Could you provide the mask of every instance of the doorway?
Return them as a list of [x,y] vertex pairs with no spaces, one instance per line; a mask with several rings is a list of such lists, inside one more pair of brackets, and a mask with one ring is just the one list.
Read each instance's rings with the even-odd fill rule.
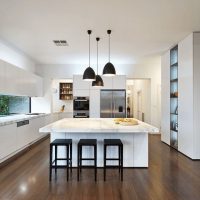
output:
[[131,110],[129,111],[130,115],[126,117],[131,117],[136,118],[147,123],[151,123],[151,80],[149,79],[128,79],[127,82],[127,86],[126,90],[127,94],[126,93],[127,99],[127,110]]

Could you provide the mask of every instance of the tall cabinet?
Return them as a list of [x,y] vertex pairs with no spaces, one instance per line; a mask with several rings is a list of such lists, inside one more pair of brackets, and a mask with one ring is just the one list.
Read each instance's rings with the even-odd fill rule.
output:
[[[193,33],[177,44],[179,45],[172,50],[177,49],[177,62],[173,65],[171,61],[172,51],[171,49],[163,55],[161,60],[162,66],[162,116],[161,139],[164,142],[174,147],[179,151],[192,159],[200,159],[200,91],[200,33]],[[177,120],[175,124],[171,122]],[[177,73],[177,78],[171,76],[175,76]],[[174,98],[172,101],[172,97]]]

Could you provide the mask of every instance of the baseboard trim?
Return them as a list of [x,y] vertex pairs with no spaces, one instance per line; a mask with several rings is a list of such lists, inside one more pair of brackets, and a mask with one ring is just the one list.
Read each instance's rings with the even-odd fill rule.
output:
[[177,149],[176,149],[165,142],[164,141],[160,141],[164,144],[166,145],[171,149],[169,150],[177,151],[175,152],[179,153],[185,157],[193,161],[200,161],[200,159],[193,159],[188,156],[185,154],[181,152]]
[[27,152],[29,151],[37,145],[44,141],[45,140],[50,137],[50,134],[47,134],[47,135],[32,143],[28,146],[23,149],[12,156],[5,160],[1,163],[0,164],[0,169],[1,169],[9,164],[15,160],[23,155]]

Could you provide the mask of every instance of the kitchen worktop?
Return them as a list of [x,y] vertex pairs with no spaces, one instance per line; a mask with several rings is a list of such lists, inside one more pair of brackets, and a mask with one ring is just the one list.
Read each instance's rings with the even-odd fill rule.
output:
[[43,117],[51,114],[49,113],[41,113],[43,114],[36,115],[32,115],[20,114],[10,115],[2,117],[0,117],[0,126],[2,126],[14,123],[25,120],[28,120],[36,118]]
[[111,118],[67,118],[60,120],[50,124],[44,127],[40,128],[40,132],[74,132],[95,133],[100,132],[98,133],[107,132],[124,132],[128,133],[141,132],[159,132],[159,129],[146,123],[142,122],[138,120],[138,125],[130,126],[126,126],[118,124],[115,124],[114,120]]

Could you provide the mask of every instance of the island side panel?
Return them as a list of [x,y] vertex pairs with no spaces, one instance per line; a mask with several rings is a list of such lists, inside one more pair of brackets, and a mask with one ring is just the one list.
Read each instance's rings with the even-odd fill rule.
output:
[[[148,133],[93,133],[60,133],[52,132],[51,135],[51,142],[55,139],[62,138],[71,138],[73,141],[73,167],[77,167],[77,145],[79,140],[82,139],[97,139],[98,144],[97,145],[97,166],[99,167],[103,167],[103,140],[106,139],[121,139],[124,145],[124,167],[148,167]],[[93,155],[93,148],[91,147],[84,147],[83,152],[83,157],[92,157]],[[114,157],[118,155],[118,152],[116,147],[109,147],[107,153],[107,157]],[[66,155],[66,151],[64,147],[60,147],[58,150],[58,157],[65,157]],[[85,161],[84,163],[88,165],[88,164],[92,164],[92,161]],[[107,164],[113,164],[117,162],[115,161],[111,161],[113,162]],[[60,160],[60,163],[64,164],[64,162]]]

